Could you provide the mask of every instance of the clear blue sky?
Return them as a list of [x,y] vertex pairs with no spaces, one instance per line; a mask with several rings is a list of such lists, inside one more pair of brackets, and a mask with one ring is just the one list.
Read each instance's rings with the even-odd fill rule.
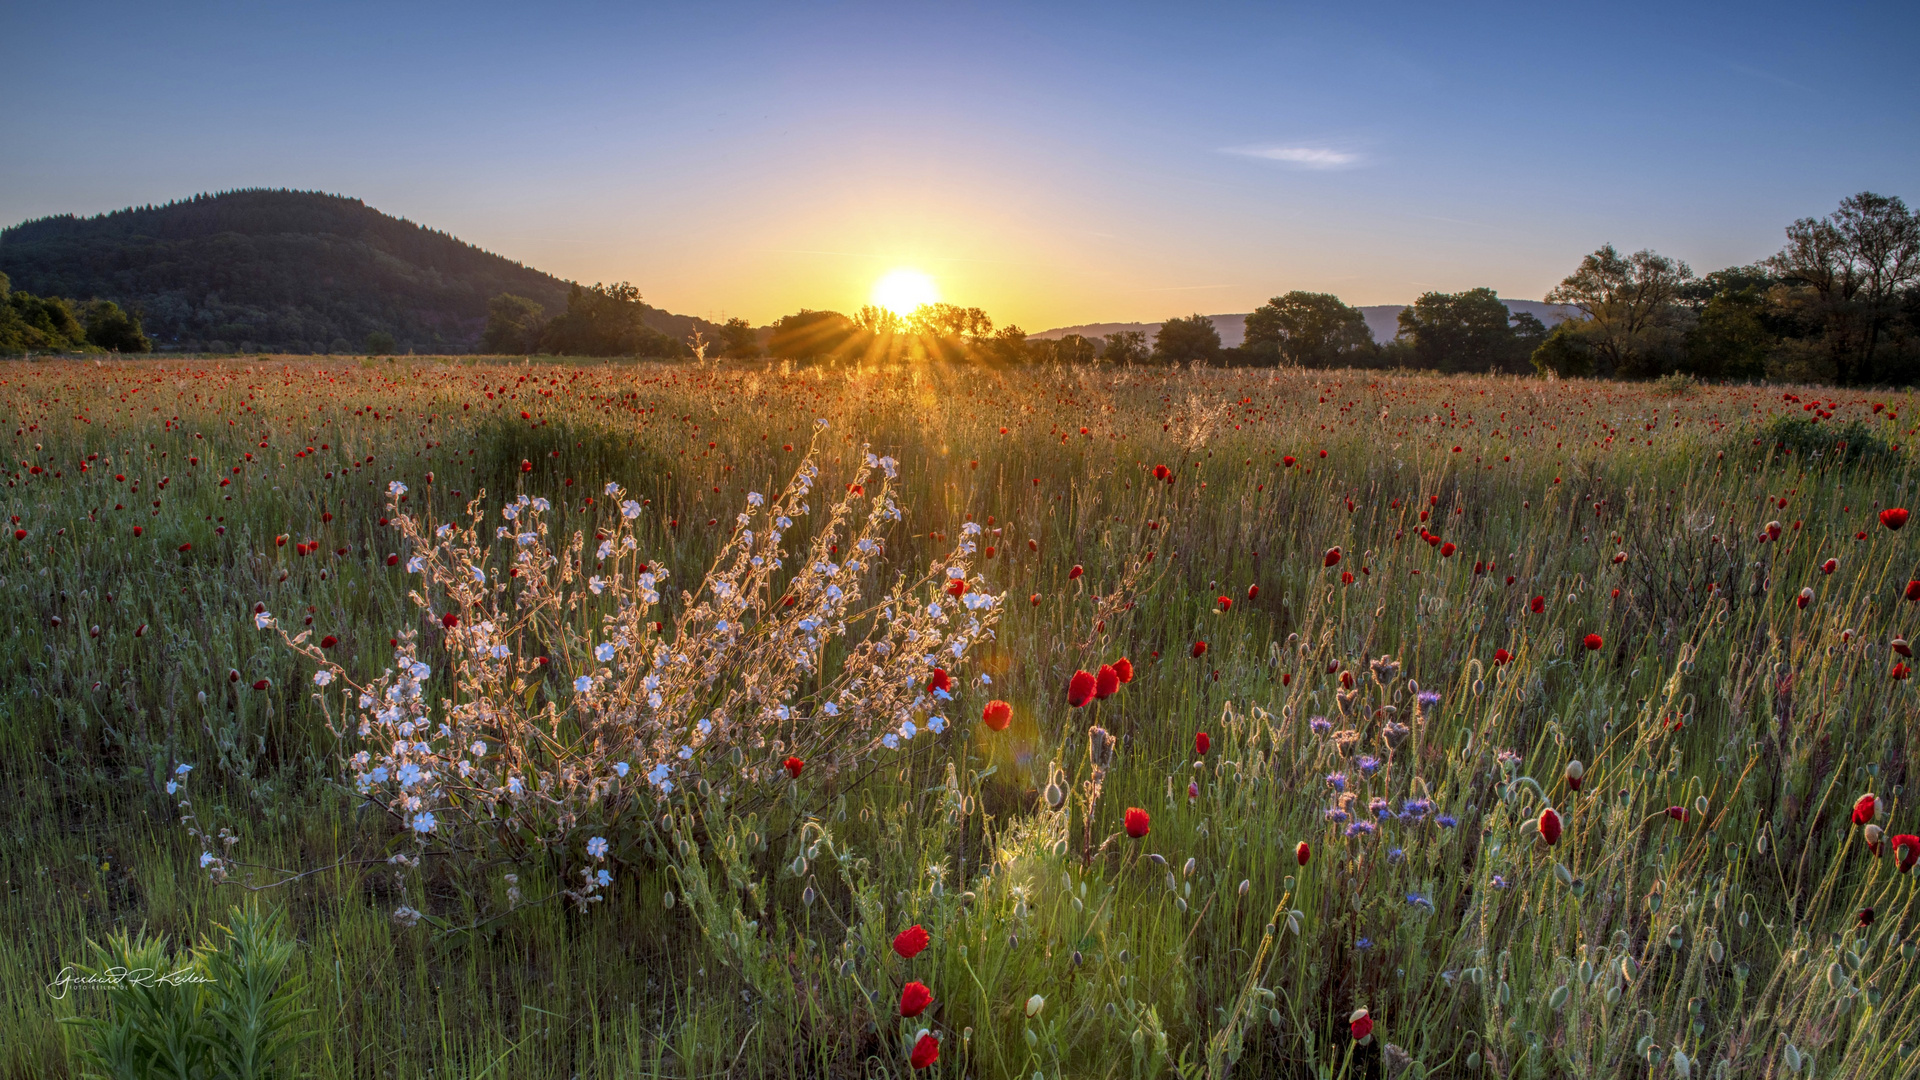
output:
[[1537,298],[1599,243],[1654,248],[1706,270],[1771,254],[1790,219],[1822,213],[1863,188],[1920,201],[1920,4],[1299,5],[945,4],[454,5],[9,3],[0,10],[0,223],[63,212],[92,213],[234,187],[281,186],[344,193],[571,280],[632,280],[650,301],[679,312],[767,321],[801,307],[854,308],[881,272],[907,265],[932,275],[945,297],[1028,327],[1246,310],[1288,288],[1335,292],[1354,304],[1406,302],[1423,291],[1491,285],[1504,296]]

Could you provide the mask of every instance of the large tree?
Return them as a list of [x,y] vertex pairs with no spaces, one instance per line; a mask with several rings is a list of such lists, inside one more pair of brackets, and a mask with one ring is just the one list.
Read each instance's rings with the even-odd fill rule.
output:
[[1175,363],[1211,360],[1218,356],[1222,344],[1217,328],[1208,316],[1197,313],[1185,318],[1175,317],[1164,321],[1154,339],[1154,357],[1165,362]]
[[1353,364],[1373,353],[1375,343],[1362,313],[1332,294],[1291,291],[1262,305],[1246,317],[1243,353],[1271,362],[1283,362],[1301,366],[1322,368]]
[[1624,257],[1609,243],[1583,259],[1579,267],[1544,298],[1550,303],[1570,305],[1582,312],[1584,326],[1556,330],[1556,337],[1580,336],[1592,356],[1591,373],[1602,376],[1642,377],[1660,374],[1663,361],[1676,353],[1686,319],[1676,303],[1680,288],[1694,276],[1686,264],[1645,249]]
[[793,360],[814,360],[833,356],[860,332],[855,323],[837,312],[804,310],[784,317],[775,324],[767,346],[769,354],[778,358]]
[[1419,367],[1448,372],[1531,371],[1529,358],[1544,336],[1537,319],[1529,315],[1518,322],[1492,288],[1481,287],[1455,294],[1427,292],[1398,314],[1399,335],[1408,341]]
[[1109,364],[1140,363],[1150,358],[1144,331],[1124,330],[1105,335],[1100,351],[1100,360]]
[[619,282],[611,285],[573,286],[569,292],[567,310],[547,323],[542,337],[541,348],[557,355],[679,357],[690,355],[689,346],[646,325],[646,309],[636,288],[627,282]]
[[1811,292],[1813,315],[1824,326],[1825,342],[1837,381],[1845,385],[1874,379],[1876,353],[1898,313],[1902,295],[1920,279],[1920,221],[1899,198],[1863,192],[1844,199],[1835,213],[1822,219],[1802,218],[1787,228],[1787,245],[1767,262],[1788,284]]
[[721,356],[732,359],[750,359],[758,357],[761,351],[756,330],[745,318],[734,317],[725,321],[720,331]]
[[523,354],[537,352],[546,321],[544,307],[534,299],[507,293],[499,293],[489,301],[487,322],[482,337],[481,347],[485,352],[497,354]]

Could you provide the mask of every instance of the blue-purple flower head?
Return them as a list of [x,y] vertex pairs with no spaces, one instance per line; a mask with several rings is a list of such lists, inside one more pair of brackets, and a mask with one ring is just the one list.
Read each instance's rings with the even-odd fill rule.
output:
[[1387,855],[1390,864],[1397,864],[1403,861],[1405,857],[1404,849],[1397,847],[1389,848]]
[[1364,775],[1370,776],[1380,768],[1382,763],[1378,758],[1370,755],[1362,755],[1356,759],[1356,765]]
[[1350,816],[1346,810],[1338,807],[1333,807],[1326,810],[1325,815],[1327,821],[1337,824],[1346,822],[1350,820]]
[[1352,838],[1367,835],[1372,835],[1376,830],[1374,823],[1362,820],[1353,822],[1347,826],[1345,833],[1347,837]]
[[1347,778],[1345,774],[1340,772],[1327,774],[1325,781],[1335,792],[1345,792],[1347,784]]
[[1458,823],[1456,818],[1449,814],[1440,814],[1435,820],[1438,825],[1443,828],[1450,829],[1455,828]]
[[1437,711],[1441,696],[1438,692],[1430,690],[1423,690],[1416,695],[1416,701],[1419,713],[1422,719],[1430,719]]
[[1312,733],[1316,735],[1325,735],[1330,731],[1332,726],[1329,720],[1323,716],[1314,716],[1309,719],[1308,725]]
[[1371,813],[1377,818],[1383,821],[1389,819],[1392,815],[1391,807],[1387,799],[1376,796],[1370,800],[1368,806]]
[[1422,907],[1429,912],[1434,911],[1434,906],[1430,898],[1418,892],[1411,892],[1406,896],[1406,900],[1409,905]]
[[1431,800],[1417,798],[1406,800],[1403,804],[1399,819],[1405,823],[1415,822],[1424,818],[1432,809]]

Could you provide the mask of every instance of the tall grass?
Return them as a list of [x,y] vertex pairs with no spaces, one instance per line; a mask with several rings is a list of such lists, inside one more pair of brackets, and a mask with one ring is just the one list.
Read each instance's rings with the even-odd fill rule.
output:
[[[1914,501],[1907,397],[1835,400],[1807,388],[1690,388],[1328,373],[518,365],[419,361],[8,365],[0,388],[15,417],[7,511],[26,534],[0,551],[0,606],[13,635],[0,773],[9,791],[0,964],[0,1072],[66,1075],[59,1016],[105,1010],[81,988],[61,1007],[44,986],[116,931],[201,937],[245,887],[325,868],[269,890],[302,942],[294,966],[320,1023],[299,1064],[323,1076],[901,1075],[923,1027],[950,1075],[1910,1076],[1920,1008],[1910,975],[1913,887],[1890,847],[1914,823],[1903,797],[1914,712],[1889,642],[1912,629],[1913,532],[1883,528],[1877,510]],[[312,663],[253,626],[253,605],[339,641],[328,653],[361,680],[377,675],[405,630],[432,631],[414,606],[385,489],[403,480],[411,513],[446,521],[471,497],[542,496],[585,529],[616,511],[584,500],[615,480],[641,501],[640,550],[690,588],[719,550],[748,490],[779,490],[822,416],[832,423],[821,491],[852,474],[861,442],[902,462],[890,568],[935,563],[971,518],[996,550],[975,568],[1008,602],[993,643],[956,672],[955,726],[837,780],[803,774],[783,798],[744,809],[689,787],[657,806],[658,843],[615,853],[616,882],[593,909],[507,907],[500,885],[430,859],[416,877],[383,863],[409,842],[339,780],[343,756],[311,700]],[[166,785],[182,762],[195,822],[233,829],[234,883],[212,884]],[[1068,677],[1126,655],[1135,681],[1081,710],[1066,705]],[[546,895],[567,868],[538,858],[512,868],[528,896]],[[1878,855],[1848,814],[1866,792],[1880,795]],[[906,1021],[896,1005],[909,979],[933,991],[930,1010]],[[1096,783],[1088,729],[1097,723],[1118,747]],[[917,923],[932,944],[908,961],[889,943]],[[1014,704],[1004,732],[976,722],[989,697]],[[1144,839],[1121,832],[1127,807],[1152,815]],[[1566,831],[1548,847],[1537,822],[1551,805]]]

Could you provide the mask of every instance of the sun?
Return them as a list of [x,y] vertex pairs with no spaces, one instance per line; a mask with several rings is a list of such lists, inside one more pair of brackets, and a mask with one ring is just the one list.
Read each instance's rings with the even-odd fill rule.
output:
[[928,275],[910,268],[895,268],[874,282],[870,296],[871,303],[900,315],[906,315],[923,306],[939,302],[938,287]]

